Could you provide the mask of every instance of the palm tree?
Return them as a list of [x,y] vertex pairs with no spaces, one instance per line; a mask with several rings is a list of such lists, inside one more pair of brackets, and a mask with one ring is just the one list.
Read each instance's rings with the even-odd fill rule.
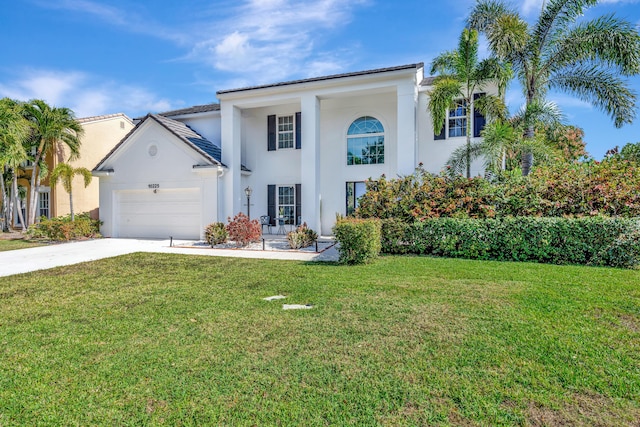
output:
[[[625,78],[640,73],[640,35],[632,24],[611,14],[582,22],[577,22],[588,8],[597,4],[597,0],[550,0],[544,3],[541,13],[536,22],[531,26],[502,0],[479,0],[468,20],[469,26],[487,35],[490,48],[496,57],[511,64],[524,92],[527,115],[525,138],[533,140],[536,116],[535,112],[544,104],[548,89],[555,89],[572,94],[602,110],[612,118],[616,128],[632,122],[635,117],[636,94],[630,88]],[[527,175],[533,160],[529,152],[523,155],[523,174]]]
[[63,187],[69,195],[70,210],[71,220],[74,221],[72,185],[73,180],[76,175],[82,176],[84,180],[84,185],[85,189],[91,182],[92,178],[91,172],[87,169],[83,167],[74,168],[70,164],[64,163],[59,163],[53,170],[50,177],[50,182],[53,187],[60,180]]
[[[27,156],[23,143],[28,134],[28,125],[21,113],[21,103],[4,97],[0,102],[0,186],[3,209],[2,214],[4,218],[3,228],[7,229],[12,222],[13,215],[13,209],[17,196],[17,170],[21,163],[26,160]],[[12,175],[11,196],[7,190],[4,177],[5,173]],[[21,223],[25,228],[23,218],[21,218]],[[20,208],[17,213],[21,216]]]
[[80,139],[84,132],[82,127],[76,120],[72,110],[62,107],[51,107],[45,102],[41,100],[31,100],[25,107],[25,115],[32,127],[32,147],[35,147],[35,156],[33,162],[33,168],[30,185],[30,201],[28,219],[29,225],[35,222],[38,192],[37,192],[41,179],[46,177],[46,171],[42,166],[45,162],[47,153],[56,149],[59,145],[66,146],[70,152],[69,161],[79,157]]
[[[464,112],[466,119],[466,127],[465,131],[466,139],[465,154],[466,174],[469,179],[471,174],[470,170],[472,157],[471,107],[479,108],[480,104],[474,106],[473,94],[481,90],[490,83],[496,84],[500,92],[498,97],[487,95],[487,97],[499,101],[511,76],[511,69],[493,57],[478,62],[478,31],[471,29],[464,29],[460,37],[459,44],[457,50],[443,53],[434,59],[431,66],[431,75],[438,74],[434,81],[428,107],[433,120],[434,133],[438,134],[442,132],[449,109],[460,109]],[[487,106],[495,104],[493,102],[485,102]]]

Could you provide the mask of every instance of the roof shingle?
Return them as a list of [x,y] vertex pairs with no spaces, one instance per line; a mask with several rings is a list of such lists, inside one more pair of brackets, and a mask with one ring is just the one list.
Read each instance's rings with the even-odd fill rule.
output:
[[297,84],[331,80],[335,79],[360,76],[377,74],[389,72],[423,68],[425,64],[421,63],[416,63],[407,65],[363,71],[339,74],[299,80],[290,81],[272,84],[246,87],[242,88],[225,90],[221,90],[217,92],[218,95],[223,94],[269,88],[279,87],[293,85]]

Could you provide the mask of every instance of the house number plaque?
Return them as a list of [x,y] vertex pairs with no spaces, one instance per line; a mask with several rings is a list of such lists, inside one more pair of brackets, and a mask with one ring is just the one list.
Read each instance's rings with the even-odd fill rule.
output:
[[148,184],[148,188],[153,189],[158,189],[160,187],[159,184]]

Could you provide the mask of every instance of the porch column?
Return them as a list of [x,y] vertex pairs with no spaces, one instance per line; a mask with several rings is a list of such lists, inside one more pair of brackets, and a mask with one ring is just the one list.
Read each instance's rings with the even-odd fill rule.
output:
[[241,199],[242,195],[241,186],[241,109],[234,105],[223,102],[221,104],[221,140],[222,162],[228,168],[223,175],[221,189],[223,194],[218,196],[220,203],[219,209],[221,222],[226,222],[227,217],[233,218],[237,213],[241,211]]
[[417,110],[417,101],[418,97],[417,86],[413,82],[397,86],[397,158],[396,173],[400,175],[408,175],[413,173],[416,166],[417,138],[417,122],[416,118]]
[[301,99],[302,131],[301,164],[302,204],[301,208],[302,212],[302,221],[306,222],[309,227],[321,234],[320,197],[321,199],[320,188],[320,101],[316,96],[308,95]]

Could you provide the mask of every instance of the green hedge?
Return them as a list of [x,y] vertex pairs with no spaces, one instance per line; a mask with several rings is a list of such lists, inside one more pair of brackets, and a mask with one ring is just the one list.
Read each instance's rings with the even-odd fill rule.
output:
[[569,218],[509,217],[497,219],[473,219],[435,218],[409,224],[396,220],[384,220],[382,226],[382,252],[396,254],[410,253],[476,259],[487,259],[509,261],[528,261],[557,264],[576,264],[632,268],[640,265],[640,219],[595,217]]
[[374,259],[379,255],[381,248],[381,220],[371,219],[339,218],[333,229],[335,237],[338,242],[339,259],[340,263],[353,264],[365,263]]

